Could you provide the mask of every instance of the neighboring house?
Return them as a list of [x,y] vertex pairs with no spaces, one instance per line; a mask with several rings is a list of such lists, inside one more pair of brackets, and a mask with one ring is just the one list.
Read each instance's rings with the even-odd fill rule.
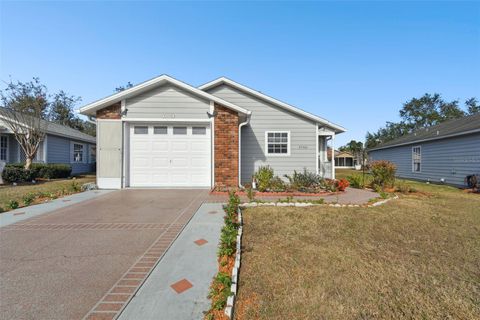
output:
[[[350,152],[344,151],[335,150],[334,155],[335,153],[335,159],[334,157],[335,164],[335,168],[340,169],[355,169],[356,164],[357,166],[357,161],[354,157]],[[329,147],[328,156],[329,161],[331,158],[331,152]]]
[[[94,170],[96,159],[96,138],[69,127],[50,122],[47,125],[47,134],[43,142],[41,142],[33,163],[58,163],[71,165],[72,169],[72,174],[86,173]],[[16,140],[14,135],[8,126],[0,116],[0,173],[7,163],[25,163],[25,154]]]
[[388,160],[396,164],[399,177],[439,183],[445,183],[457,186],[463,186],[466,176],[474,174],[480,174],[480,112],[473,115],[458,119],[447,121],[437,125],[421,129],[397,139],[383,144],[369,150],[368,152],[370,160]]
[[259,166],[270,165],[279,177],[304,168],[327,177],[334,177],[334,165],[327,160],[327,140],[333,142],[336,134],[344,132],[344,128],[312,114],[306,112],[225,78],[220,78],[197,88],[167,76],[163,75],[82,107],[79,112],[97,120],[98,150],[97,181],[100,188],[144,187],[235,187],[242,183],[252,182],[252,176]]

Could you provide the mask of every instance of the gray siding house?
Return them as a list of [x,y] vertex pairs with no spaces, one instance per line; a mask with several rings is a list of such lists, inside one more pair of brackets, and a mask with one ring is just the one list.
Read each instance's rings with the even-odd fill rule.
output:
[[[96,160],[96,138],[69,127],[53,123],[48,123],[46,138],[41,143],[33,163],[54,163],[71,165],[72,169],[72,174],[88,173],[94,171]],[[20,163],[25,162],[25,155],[7,124],[0,118],[0,173],[6,163]]]
[[480,174],[480,112],[473,115],[458,119],[448,121],[435,126],[424,128],[412,133],[369,150],[368,154],[370,160],[387,160],[396,164],[398,177],[438,183],[444,183],[460,187],[465,186],[465,179],[467,175]]
[[328,178],[334,178],[334,166],[327,156],[327,143],[333,146],[335,135],[346,131],[343,127],[223,77],[196,88],[169,76],[163,75],[81,107],[80,112],[97,121],[98,152],[97,183],[102,188],[145,187],[230,187],[251,183],[254,172],[262,165],[271,165],[277,176],[282,176],[304,168]]

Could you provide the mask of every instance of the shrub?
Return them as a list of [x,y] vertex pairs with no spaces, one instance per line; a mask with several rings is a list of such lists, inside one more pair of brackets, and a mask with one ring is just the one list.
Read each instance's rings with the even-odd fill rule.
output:
[[66,178],[70,176],[72,170],[71,166],[64,164],[44,164],[38,168],[38,177],[40,178],[49,179],[53,179]]
[[276,176],[272,178],[270,182],[269,190],[276,192],[282,192],[286,190],[287,188],[286,184],[285,183],[280,177]]
[[350,184],[350,185],[352,188],[356,188],[363,189],[364,187],[363,175],[359,174],[356,173],[349,176],[347,176],[347,179]]
[[23,195],[23,202],[25,206],[29,206],[33,201],[35,198],[35,194],[31,193],[30,193]]
[[36,163],[32,164],[31,169],[26,171],[24,168],[24,164],[20,163],[16,163],[14,164],[7,164],[4,169],[2,173],[2,177],[5,181],[10,182],[20,182],[31,181],[37,178],[51,179],[62,178],[66,178],[70,176],[72,170],[70,165],[62,164],[48,164]]
[[336,186],[339,191],[345,191],[345,190],[349,185],[349,184],[348,180],[344,179],[341,179],[336,181]]
[[6,165],[2,173],[2,179],[7,182],[22,182],[31,181],[36,178],[34,170],[26,170],[22,167],[18,167],[7,165]]
[[254,176],[255,179],[257,184],[257,189],[261,192],[267,191],[270,187],[271,180],[273,179],[274,175],[274,170],[269,166],[260,166]]
[[395,190],[398,192],[404,193],[405,194],[413,192],[416,192],[416,190],[407,183],[403,181],[399,182],[397,182],[396,185]]
[[378,161],[373,161],[370,165],[370,171],[373,177],[372,185],[375,189],[375,187],[379,187],[383,189],[387,187],[393,187],[395,182],[396,166],[392,162],[384,160],[380,160]]
[[315,173],[307,171],[306,167],[302,172],[294,171],[293,175],[284,175],[289,181],[291,188],[301,191],[306,191],[315,187],[318,186],[322,179],[320,176]]
[[328,191],[334,192],[338,191],[337,185],[335,180],[329,179],[324,179],[321,183],[321,188],[322,188]]
[[13,210],[18,208],[19,207],[19,203],[18,202],[14,200],[10,200],[8,203],[8,207]]

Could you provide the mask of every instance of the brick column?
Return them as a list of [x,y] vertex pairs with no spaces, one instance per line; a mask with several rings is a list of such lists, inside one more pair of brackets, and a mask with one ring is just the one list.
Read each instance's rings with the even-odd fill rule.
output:
[[238,129],[239,121],[239,117],[237,112],[215,103],[215,111],[218,113],[214,120],[214,150],[215,186],[220,188],[225,187],[237,187],[239,182],[238,180],[239,164],[238,158],[239,142]]

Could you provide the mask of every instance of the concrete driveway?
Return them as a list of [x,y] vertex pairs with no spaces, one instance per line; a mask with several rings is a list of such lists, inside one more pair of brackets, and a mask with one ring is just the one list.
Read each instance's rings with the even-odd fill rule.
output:
[[114,316],[137,289],[201,204],[208,196],[208,190],[144,190],[123,190],[114,192],[30,219],[4,227],[0,229],[0,319],[107,319]]

